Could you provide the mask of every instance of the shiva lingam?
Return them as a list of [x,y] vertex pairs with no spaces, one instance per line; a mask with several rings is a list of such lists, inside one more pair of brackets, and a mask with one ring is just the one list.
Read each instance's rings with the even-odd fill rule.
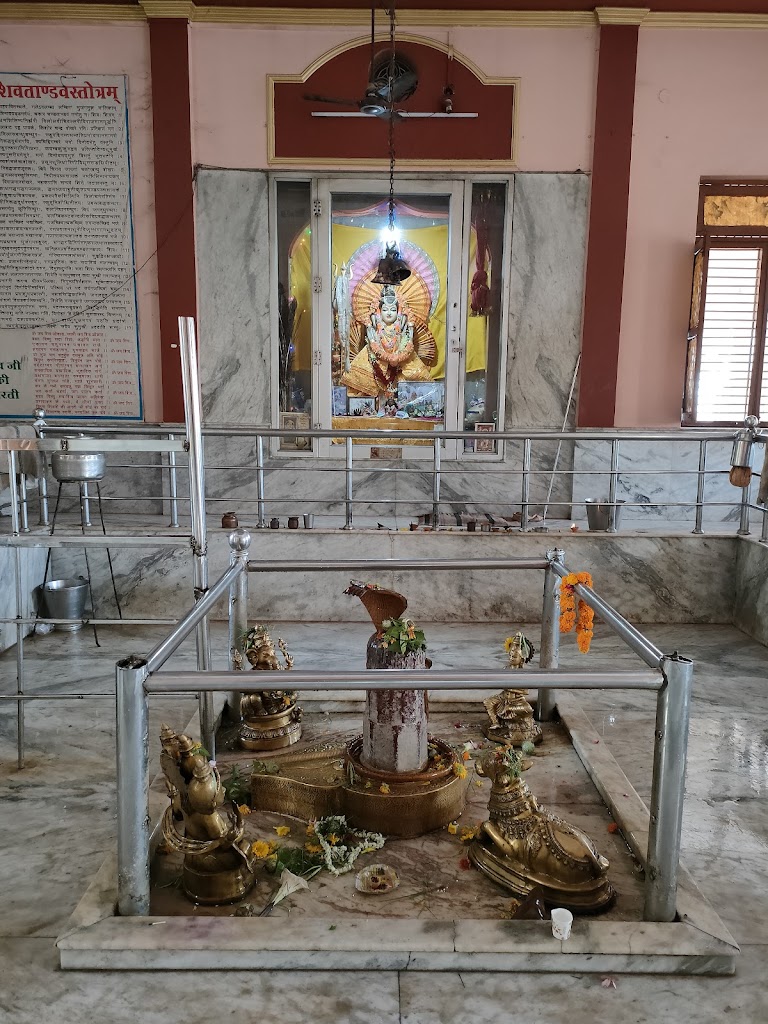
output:
[[[260,810],[272,810],[306,819],[316,819],[342,813],[354,827],[406,838],[441,828],[462,814],[469,778],[455,751],[444,741],[428,736],[426,690],[367,690],[363,733],[348,743],[327,743],[277,757],[278,771],[266,773],[255,769],[251,779],[252,806]],[[420,669],[430,668],[424,635],[412,620],[402,618],[408,603],[401,594],[370,584],[353,581],[345,593],[360,597],[377,629],[367,646],[367,668]]]
[[[505,689],[499,693],[483,701],[491,722],[483,730],[487,738],[493,741],[520,747],[526,741],[536,744],[540,743],[543,737],[541,728],[534,718],[533,709],[526,699],[528,693],[526,689]],[[519,669],[532,660],[535,653],[534,647],[522,632],[518,632],[512,637],[507,638],[505,645],[508,655],[508,668]]]
[[[275,689],[246,694],[241,698],[240,708],[242,721],[239,733],[239,743],[243,749],[255,751],[273,750],[288,747],[300,739],[302,710],[296,703],[295,691]],[[243,654],[254,671],[289,671],[295,663],[283,639],[278,637],[277,645],[285,662],[281,664],[266,626],[256,625],[245,634],[242,655],[238,649],[232,649],[232,659],[235,670],[243,670]]]
[[170,800],[162,820],[162,834],[168,847],[183,855],[182,883],[185,894],[196,904],[217,905],[235,902],[245,896],[255,884],[253,865],[244,831],[242,816],[234,801],[227,801],[218,770],[200,751],[201,747],[185,734],[178,734],[163,724],[160,735],[162,748],[160,760]]
[[526,899],[535,890],[540,890],[540,898],[549,906],[565,907],[575,913],[590,913],[606,908],[614,901],[615,893],[607,877],[609,861],[598,853],[591,839],[582,831],[540,806],[520,775],[528,765],[511,746],[491,751],[476,766],[479,773],[491,779],[492,787],[489,802],[489,820],[485,821],[470,848],[469,857],[478,868],[520,899]]

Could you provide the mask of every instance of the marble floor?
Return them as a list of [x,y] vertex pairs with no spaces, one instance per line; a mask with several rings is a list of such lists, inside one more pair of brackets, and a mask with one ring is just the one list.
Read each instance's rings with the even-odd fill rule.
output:
[[[315,1024],[450,1024],[475,1019],[494,1024],[518,1017],[537,1024],[615,1020],[627,1024],[709,1024],[726,1018],[742,1024],[764,1024],[768,1017],[764,972],[768,956],[768,729],[768,650],[730,626],[644,626],[645,633],[665,651],[678,650],[696,662],[683,845],[687,867],[743,948],[735,978],[621,976],[601,983],[601,976],[392,972],[257,972],[97,973],[60,971],[53,943],[115,837],[113,668],[116,658],[149,650],[164,630],[101,629],[99,649],[88,632],[44,635],[27,643],[28,691],[49,697],[86,692],[103,695],[88,700],[42,701],[27,706],[27,768],[18,773],[15,763],[15,711],[10,701],[0,704],[0,1022],[14,1024],[164,1022],[172,1015],[190,1024],[228,1019],[279,1024],[310,1020]],[[633,692],[583,693],[582,705],[641,796],[648,793],[653,724],[653,696]],[[282,626],[298,664],[335,668],[361,655],[369,626],[358,624]],[[432,625],[428,637],[436,666],[502,664],[503,628],[497,625]],[[636,660],[600,625],[586,663],[593,668],[636,667]],[[194,700],[175,698],[153,700],[150,728],[154,735],[163,719],[183,726],[195,710]],[[11,650],[0,657],[0,693],[15,690],[15,659]],[[563,644],[561,665],[586,665],[568,637]],[[175,668],[193,664],[195,644],[187,642],[174,658]],[[213,628],[215,653],[221,665],[226,645],[224,626]]]

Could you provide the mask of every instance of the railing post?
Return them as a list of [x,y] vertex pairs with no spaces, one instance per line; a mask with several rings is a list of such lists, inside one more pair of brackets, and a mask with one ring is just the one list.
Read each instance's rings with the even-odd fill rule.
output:
[[[40,468],[38,479],[39,519],[39,525],[48,526],[49,522],[47,481],[47,452],[39,452]],[[43,409],[36,409],[35,414],[36,418],[33,425],[38,437],[43,440],[45,423]]]
[[[560,549],[547,550],[546,556],[550,563],[545,572],[539,665],[541,669],[557,669],[559,662],[559,648],[560,632],[559,628],[560,612],[559,577],[551,563],[564,564],[564,551]],[[536,716],[539,721],[551,720],[555,704],[555,692],[551,689],[543,689],[538,691],[536,710]]]
[[695,527],[692,532],[699,535],[703,533],[702,525],[703,521],[703,512],[705,485],[706,457],[707,457],[707,441],[703,440],[699,442],[699,460],[697,482],[696,513],[695,520]]
[[148,705],[144,685],[147,675],[146,661],[134,655],[116,664],[116,715],[118,875],[118,914],[125,916],[148,915],[150,898],[149,857],[150,823],[148,810],[149,762]]
[[748,536],[750,533],[750,510],[749,506],[750,498],[750,482],[742,488],[740,519],[740,524],[737,533],[740,536]]
[[256,440],[257,480],[258,517],[257,528],[262,529],[266,528],[267,524],[265,506],[265,486],[264,463],[264,440],[262,435],[257,435]]
[[[178,321],[187,437],[189,448],[191,537],[193,559],[193,581],[196,601],[208,590],[207,530],[205,508],[204,458],[202,440],[201,407],[194,319],[190,317],[179,317]],[[215,758],[215,736],[212,692],[204,691],[199,694],[199,710],[201,739],[211,758]],[[206,615],[197,627],[196,639],[198,671],[208,671],[211,667],[211,653],[208,617]]]
[[[176,455],[175,451],[168,451],[168,457],[169,479],[169,501],[171,521],[170,526],[174,528],[179,528],[178,507],[178,499],[177,476]],[[175,434],[169,432],[168,437],[169,442],[175,440]]]
[[352,522],[353,479],[353,437],[348,435],[345,439],[345,524],[342,529],[349,530],[353,529]]
[[434,531],[439,528],[440,505],[441,483],[441,438],[435,437],[433,444],[433,497],[432,524]]
[[28,509],[27,482],[26,473],[20,470],[19,476],[20,512],[21,510],[21,531],[26,533],[30,532],[28,520]]
[[82,527],[92,527],[90,515],[90,497],[87,481],[82,481],[79,486],[80,492],[81,516],[81,523]]
[[524,438],[522,470],[521,499],[521,514],[520,525],[521,531],[525,531],[528,525],[529,515],[530,481],[531,453],[531,447],[532,443],[530,438]]
[[611,443],[611,464],[609,486],[609,520],[608,533],[617,533],[617,528],[616,524],[617,512],[616,498],[617,494],[619,455],[619,443],[618,439],[613,439]]
[[[16,640],[17,684],[17,695],[24,695],[24,626],[21,621],[23,614],[23,600],[21,576],[21,552],[17,546],[14,550]],[[19,497],[16,487],[16,479],[18,463],[16,450],[8,450],[8,468],[10,480],[11,515],[11,529],[14,536],[19,536],[20,530]],[[25,733],[25,716],[24,701],[20,699],[17,703],[17,769],[24,769]]]
[[[231,585],[229,595],[229,670],[235,669],[234,651],[238,651],[242,654],[244,647],[244,638],[248,628],[248,574],[247,565],[251,536],[247,530],[240,528],[229,534],[230,556],[230,566],[241,562],[241,571],[235,582]],[[228,694],[228,715],[231,721],[240,722],[240,709],[242,691],[234,690]]]
[[763,509],[762,520],[762,529],[760,539],[761,543],[768,543],[768,501]]
[[644,920],[666,922],[674,920],[676,912],[677,873],[679,864],[693,670],[693,663],[675,653],[663,659],[662,668],[664,683],[658,692],[646,878]]

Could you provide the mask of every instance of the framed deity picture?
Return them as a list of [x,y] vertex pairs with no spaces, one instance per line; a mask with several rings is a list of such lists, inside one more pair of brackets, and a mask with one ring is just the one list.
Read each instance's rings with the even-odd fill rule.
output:
[[[292,412],[280,412],[280,426],[285,429],[293,430],[310,429],[310,417],[308,413]],[[289,448],[300,450],[308,450],[311,446],[311,439],[307,437],[282,437],[280,445],[281,449]]]
[[[477,453],[495,453],[496,449],[496,445],[494,440],[485,438],[478,438],[474,443],[474,451]],[[495,423],[485,423],[475,422],[475,433],[491,433],[495,432],[497,428]]]
[[332,389],[332,416],[347,416],[347,388],[343,386],[334,386]]
[[398,383],[397,400],[398,409],[407,414],[409,418],[418,418],[434,420],[442,420],[444,415],[444,395],[445,391],[443,382],[414,382],[402,381]]
[[348,398],[348,411],[350,416],[365,416],[376,417],[376,399],[371,397]]

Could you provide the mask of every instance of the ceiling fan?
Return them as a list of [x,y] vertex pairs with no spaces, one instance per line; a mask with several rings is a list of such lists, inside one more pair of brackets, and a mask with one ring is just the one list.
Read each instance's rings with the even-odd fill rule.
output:
[[400,120],[403,116],[392,107],[395,103],[404,101],[414,93],[418,84],[418,74],[412,62],[394,48],[394,30],[395,12],[393,7],[389,10],[390,32],[390,48],[375,54],[375,7],[371,12],[371,37],[367,87],[363,99],[353,99],[307,94],[303,97],[306,101],[357,107],[361,113],[388,120]]

